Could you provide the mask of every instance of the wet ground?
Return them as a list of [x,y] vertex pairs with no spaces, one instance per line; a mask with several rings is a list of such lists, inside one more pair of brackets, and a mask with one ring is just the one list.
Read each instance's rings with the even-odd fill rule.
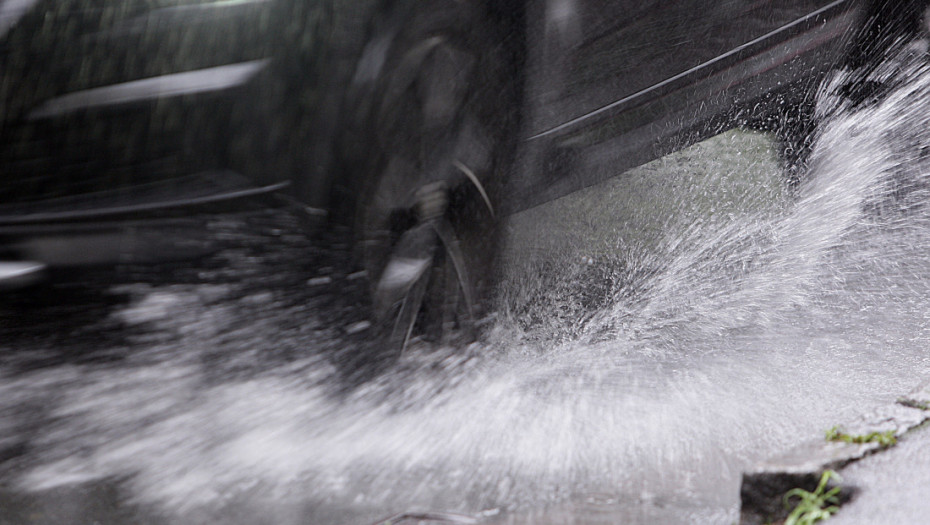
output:
[[334,234],[332,239],[309,239],[294,216],[283,210],[269,210],[236,217],[228,216],[207,221],[206,226],[213,240],[206,258],[156,266],[121,265],[114,268],[58,270],[42,285],[3,294],[0,339],[4,348],[2,361],[7,370],[27,371],[49,365],[103,364],[143,358],[183,337],[196,335],[210,340],[211,353],[200,356],[217,367],[218,376],[227,377],[226,358],[210,361],[211,356],[238,354],[245,349],[254,349],[259,338],[268,350],[256,353],[249,366],[276,365],[283,361],[306,356],[308,347],[319,353],[331,348],[342,348],[363,338],[346,336],[352,325],[368,318],[367,279],[354,265],[348,242]]
[[[295,217],[283,209],[210,219],[206,224],[214,241],[209,255],[199,260],[155,266],[122,265],[115,268],[59,270],[44,284],[4,294],[0,306],[0,523],[96,523],[161,522],[160,513],[129,503],[120,483],[121,473],[88,482],[59,479],[61,487],[24,493],[14,482],[26,470],[55,457],[81,456],[88,445],[79,432],[102,448],[120,448],[178,412],[178,402],[191,409],[200,392],[225,383],[256,379],[286,369],[293,379],[312,381],[321,365],[337,378],[330,394],[334,396],[376,373],[380,366],[371,352],[367,277],[354,264],[349,245],[335,233],[331,238],[310,240]],[[89,416],[79,427],[62,428],[61,421]],[[76,413],[61,414],[61,403],[74,401]]]
[[[396,364],[383,363],[370,337],[367,277],[354,265],[345,237],[309,240],[295,217],[282,210],[210,221],[216,245],[210,255],[193,262],[155,267],[130,266],[59,275],[48,284],[3,297],[0,331],[0,523],[269,523],[372,523],[409,511],[443,511],[483,523],[732,523],[737,517],[739,473],[748,465],[908,391],[930,368],[926,349],[929,289],[924,208],[878,220],[861,206],[860,184],[812,186],[801,199],[782,194],[777,163],[760,134],[735,133],[704,143],[599,190],[600,211],[590,194],[512,219],[506,259],[510,272],[496,320],[479,343],[459,348],[414,349]],[[625,231],[650,223],[640,198],[654,199],[655,218],[704,219],[699,228],[672,227],[677,243],[658,234],[624,246],[610,245],[611,230],[584,226],[596,218]],[[682,189],[686,202],[670,202],[661,188],[668,183]],[[731,200],[695,200],[692,196],[723,194]],[[625,197],[639,205],[623,212]]]

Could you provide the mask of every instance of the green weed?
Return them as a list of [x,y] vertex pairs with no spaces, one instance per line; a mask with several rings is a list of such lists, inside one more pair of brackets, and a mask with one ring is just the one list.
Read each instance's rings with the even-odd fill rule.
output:
[[839,474],[832,470],[827,470],[823,474],[815,490],[812,492],[799,488],[792,489],[786,493],[783,499],[786,508],[790,508],[794,498],[798,499],[797,504],[785,520],[784,525],[810,525],[829,518],[839,510],[839,500],[838,495],[841,490],[840,485],[826,491],[827,483],[832,479],[840,480]]
[[884,432],[871,432],[867,434],[851,435],[843,432],[839,426],[834,426],[826,432],[826,439],[829,441],[834,441],[859,444],[870,443],[877,443],[883,447],[888,447],[896,444],[897,440],[894,429]]

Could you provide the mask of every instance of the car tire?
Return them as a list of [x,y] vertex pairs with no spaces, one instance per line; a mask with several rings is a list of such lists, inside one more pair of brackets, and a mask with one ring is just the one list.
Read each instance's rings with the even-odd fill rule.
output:
[[343,112],[346,116],[342,152],[346,169],[340,201],[355,202],[350,214],[359,254],[370,278],[373,313],[388,352],[398,355],[417,337],[439,344],[475,338],[477,322],[488,310],[489,296],[494,283],[496,254],[500,238],[498,215],[503,183],[511,164],[517,129],[517,111],[520,87],[512,36],[513,15],[481,3],[446,0],[401,0],[385,3],[378,13],[348,89]]

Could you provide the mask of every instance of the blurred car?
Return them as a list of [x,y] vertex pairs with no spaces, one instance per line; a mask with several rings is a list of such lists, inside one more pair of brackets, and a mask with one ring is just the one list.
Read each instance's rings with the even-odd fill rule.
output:
[[0,282],[13,282],[49,266],[158,260],[183,254],[188,232],[202,234],[203,217],[238,212],[261,196],[278,195],[314,218],[349,225],[370,280],[374,311],[386,336],[402,348],[416,331],[436,337],[473,330],[494,277],[499,218],[570,193],[736,125],[763,126],[779,132],[791,161],[802,157],[812,126],[808,109],[821,78],[835,67],[861,68],[893,39],[918,30],[925,3],[845,0],[677,0],[670,2],[583,0],[0,0],[0,269]]
[[203,224],[199,212],[213,212],[247,198],[285,188],[285,177],[253,171],[248,176],[232,168],[230,149],[242,147],[240,140],[248,140],[251,147],[263,147],[252,139],[262,130],[250,130],[250,139],[238,138],[246,127],[259,125],[245,99],[259,96],[255,86],[266,78],[275,43],[255,20],[267,15],[269,2],[13,1],[0,3],[0,173],[0,284],[24,282],[47,267],[155,261],[190,256],[201,243]]

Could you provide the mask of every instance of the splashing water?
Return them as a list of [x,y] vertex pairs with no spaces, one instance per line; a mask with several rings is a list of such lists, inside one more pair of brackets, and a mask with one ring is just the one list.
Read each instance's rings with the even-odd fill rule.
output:
[[[464,350],[413,351],[393,370],[348,392],[338,389],[335,369],[311,343],[307,357],[256,372],[216,377],[203,357],[231,338],[248,340],[255,348],[223,357],[248,361],[263,343],[248,336],[276,329],[268,317],[236,313],[237,307],[312,317],[312,313],[274,304],[273,296],[220,301],[231,289],[196,285],[131,289],[133,300],[106,321],[148,330],[125,362],[58,366],[20,374],[0,371],[0,440],[27,438],[29,452],[14,480],[28,493],[101,479],[121,484],[131,500],[177,522],[364,523],[403,511],[428,509],[461,512],[495,523],[730,522],[736,519],[739,476],[743,467],[909,390],[930,373],[930,219],[930,113],[930,69],[905,57],[876,70],[899,80],[883,100],[854,110],[833,95],[847,77],[840,73],[824,89],[818,106],[824,119],[805,180],[798,192],[751,186],[721,191],[726,169],[714,162],[734,152],[733,133],[646,168],[649,175],[679,162],[652,194],[672,203],[634,220],[639,238],[617,224],[600,227],[596,257],[566,248],[571,256],[538,264],[515,240],[512,287],[502,291],[503,312],[487,339]],[[627,174],[613,182],[619,189],[606,215],[615,218],[644,197]],[[29,434],[16,415],[31,405],[43,406],[48,420]],[[762,154],[750,167],[778,178],[776,164]],[[706,162],[703,177],[681,158]],[[527,232],[535,242],[550,242],[538,231]]]

